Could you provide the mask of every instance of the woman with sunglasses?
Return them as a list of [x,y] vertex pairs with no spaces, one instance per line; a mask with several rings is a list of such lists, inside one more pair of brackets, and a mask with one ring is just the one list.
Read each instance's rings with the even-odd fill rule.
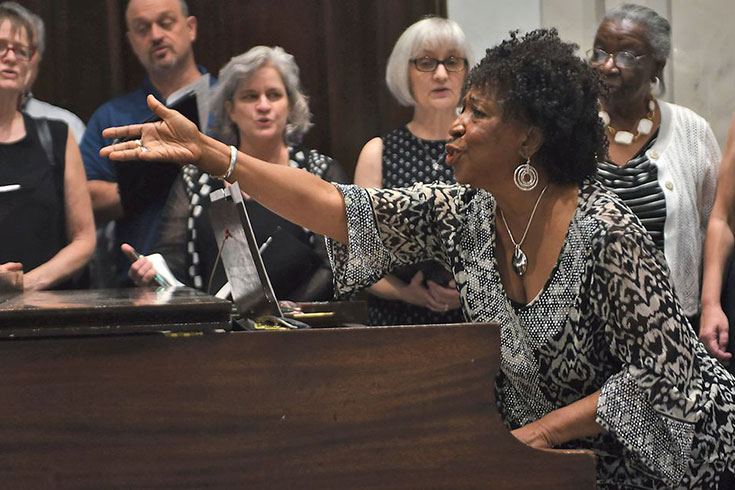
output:
[[[453,171],[444,161],[444,148],[471,62],[471,50],[462,30],[454,21],[430,16],[408,27],[395,44],[386,66],[386,83],[391,93],[401,105],[413,107],[413,117],[406,125],[369,141],[362,150],[357,163],[354,180],[356,184],[365,187],[406,187],[416,183],[455,182]],[[424,324],[449,323],[463,321],[458,294],[448,272],[438,263],[428,262],[421,264],[397,269],[369,289],[369,323],[373,325]]]
[[13,9],[0,6],[0,231],[0,271],[25,271],[23,285],[26,290],[57,288],[67,288],[73,285],[68,280],[89,261],[95,246],[95,232],[90,200],[79,149],[66,123],[54,120],[34,119],[18,110],[30,65],[35,50],[34,29],[28,20]]
[[598,70],[607,89],[601,99],[600,115],[606,125],[609,142],[609,158],[599,163],[598,176],[602,183],[619,195],[640,219],[653,238],[656,245],[665,254],[677,295],[686,315],[694,326],[698,324],[703,239],[714,198],[720,150],[708,123],[689,109],[656,99],[652,92],[663,91],[663,71],[671,45],[671,29],[668,21],[649,8],[631,4],[624,4],[608,12],[603,19],[595,36],[593,49],[589,53],[589,64]]

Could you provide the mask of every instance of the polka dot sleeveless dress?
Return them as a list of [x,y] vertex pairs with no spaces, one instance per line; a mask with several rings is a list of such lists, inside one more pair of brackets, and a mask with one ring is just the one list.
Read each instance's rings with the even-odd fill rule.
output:
[[[416,183],[444,182],[455,183],[453,170],[444,162],[444,149],[446,141],[423,140],[415,136],[405,126],[382,136],[383,146],[382,172],[383,178],[383,187],[390,188],[411,186]],[[429,324],[464,322],[464,318],[461,309],[441,313],[399,301],[387,300],[370,295],[368,299],[368,324],[375,325]],[[391,272],[405,282],[410,282],[411,278],[420,270],[424,271],[424,276],[443,283],[450,279],[449,273],[438,262],[425,262],[414,266],[402,267]]]

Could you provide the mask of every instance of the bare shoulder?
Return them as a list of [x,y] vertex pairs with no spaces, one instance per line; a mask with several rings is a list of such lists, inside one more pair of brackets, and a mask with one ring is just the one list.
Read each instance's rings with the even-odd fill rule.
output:
[[363,147],[360,153],[355,170],[354,183],[363,187],[380,187],[382,184],[382,163],[383,143],[381,138],[375,137],[367,142]]

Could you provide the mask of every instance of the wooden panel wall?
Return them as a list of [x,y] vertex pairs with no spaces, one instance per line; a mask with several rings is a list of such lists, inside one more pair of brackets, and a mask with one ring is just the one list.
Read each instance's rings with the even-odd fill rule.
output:
[[[280,46],[294,55],[301,69],[303,84],[310,97],[316,124],[306,139],[306,143],[336,158],[351,173],[361,146],[370,138],[405,123],[410,116],[410,110],[400,107],[390,96],[384,84],[385,63],[395,41],[406,27],[427,14],[446,15],[446,0],[189,0],[190,12],[198,18],[199,28],[195,50],[197,62],[215,74],[231,57],[259,44]],[[19,2],[41,15],[47,24],[47,49],[34,92],[39,98],[72,110],[86,121],[97,107],[110,98],[135,88],[139,84],[143,71],[126,42],[124,19],[125,0],[20,0]]]

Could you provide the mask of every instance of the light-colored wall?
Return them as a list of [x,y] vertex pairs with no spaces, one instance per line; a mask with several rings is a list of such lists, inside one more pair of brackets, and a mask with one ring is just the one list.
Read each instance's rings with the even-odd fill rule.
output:
[[480,60],[484,55],[486,49],[507,38],[510,30],[518,29],[524,32],[538,28],[541,24],[541,13],[539,0],[517,0],[509,1],[487,0],[447,0],[448,17],[461,25],[472,46],[476,61]]
[[693,109],[709,121],[723,149],[735,104],[735,55],[732,24],[735,20],[735,2],[731,0],[672,0],[673,69],[673,78],[675,87],[675,102]]
[[[731,0],[638,0],[637,3],[651,7],[672,23],[672,52],[666,67],[667,92],[663,98],[692,109],[708,120],[720,143],[724,147],[727,131],[735,104],[735,91],[731,89],[735,81],[735,52],[732,48],[732,23],[735,19],[735,3]],[[606,9],[625,2],[621,0],[519,0],[512,2],[504,0],[448,0],[448,14],[466,30],[476,52],[480,52],[507,36],[508,30],[516,28],[526,31],[541,27],[557,27],[562,38],[579,44],[582,56],[591,46],[597,26]]]

